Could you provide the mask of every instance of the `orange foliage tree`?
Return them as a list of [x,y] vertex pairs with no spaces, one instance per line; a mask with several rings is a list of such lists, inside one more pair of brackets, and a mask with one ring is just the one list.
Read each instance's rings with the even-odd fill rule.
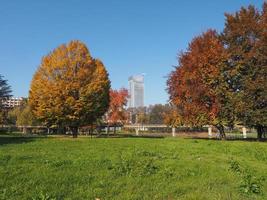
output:
[[220,100],[217,96],[216,88],[219,82],[219,78],[220,70],[219,66],[222,62],[224,57],[224,48],[221,42],[220,42],[218,34],[213,30],[209,30],[200,36],[194,38],[190,44],[186,52],[181,53],[178,58],[179,60],[179,64],[169,76],[167,83],[167,90],[170,96],[171,103],[176,106],[178,111],[175,115],[179,116],[179,123],[196,127],[204,125],[213,125],[217,127],[222,138],[225,138],[225,135],[222,123],[223,123],[220,113],[221,107]]
[[29,102],[35,116],[49,126],[56,125],[70,128],[74,137],[77,137],[78,127],[84,125],[92,124],[107,111],[109,103],[109,95],[110,83],[107,72],[103,64],[100,60],[92,58],[85,44],[79,41],[70,41],[72,42],[60,46],[43,58],[41,63],[32,80],[29,96]]
[[110,95],[110,100],[109,109],[107,113],[107,121],[109,125],[114,125],[114,131],[115,133],[116,129],[117,124],[124,124],[127,119],[127,113],[125,108],[127,104],[128,97],[128,93],[127,89],[123,88],[119,89],[121,90],[115,90],[111,89],[109,93]]

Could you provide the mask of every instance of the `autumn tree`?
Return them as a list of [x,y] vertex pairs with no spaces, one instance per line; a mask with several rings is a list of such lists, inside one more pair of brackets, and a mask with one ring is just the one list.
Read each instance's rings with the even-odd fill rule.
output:
[[173,105],[177,107],[178,113],[173,114],[179,116],[179,123],[196,127],[210,124],[218,128],[221,138],[225,138],[224,127],[223,129],[224,118],[221,114],[223,104],[221,104],[217,89],[219,82],[218,78],[220,73],[220,66],[224,59],[224,48],[216,32],[217,31],[209,30],[208,31],[199,36],[194,38],[190,44],[186,52],[181,53],[178,58],[179,64],[169,76],[167,83],[167,90],[170,96],[170,100]]
[[172,105],[170,105],[170,109],[166,110],[163,114],[163,123],[167,125],[167,126],[174,127],[178,127],[183,125],[183,119],[180,112],[179,111],[176,106]]
[[146,107],[145,107],[141,109],[140,110],[139,108],[137,113],[135,113],[135,118],[137,119],[136,123],[143,124],[149,124],[150,122],[150,114],[148,112]]
[[125,108],[127,104],[128,97],[128,93],[127,89],[123,88],[116,90],[111,89],[109,93],[110,95],[110,101],[109,108],[107,114],[107,121],[109,125],[111,125],[110,124],[114,126],[114,133],[116,132],[116,128],[117,124],[124,124],[127,119],[127,113]]
[[29,95],[29,102],[35,116],[48,126],[53,125],[68,127],[71,129],[74,137],[77,137],[78,131],[78,127],[94,123],[99,118],[107,111],[109,104],[109,95],[110,83],[106,69],[101,61],[92,57],[91,56],[85,44],[79,41],[70,41],[72,42],[60,46],[43,58],[39,67],[33,77]]
[[222,66],[224,85],[230,89],[228,91],[232,96],[231,100],[233,105],[233,109],[236,109],[236,115],[243,124],[257,129],[259,139],[262,137],[267,125],[267,69],[266,67],[267,61],[266,57],[267,53],[267,3],[264,3],[262,12],[259,12],[254,6],[250,6],[247,8],[242,7],[239,11],[233,14],[226,14],[226,21],[224,30],[221,37],[223,43],[226,48],[227,54],[227,62]]
[[129,108],[127,109],[128,117],[128,121],[133,124],[138,124],[136,123],[143,124],[148,124],[149,122],[149,114],[148,107],[143,106],[145,107],[141,107]]
[[170,109],[169,105],[165,104],[167,105],[160,104],[156,104],[154,105],[149,107],[148,115],[149,117],[149,123],[152,124],[164,124],[164,117],[165,113],[167,113]]

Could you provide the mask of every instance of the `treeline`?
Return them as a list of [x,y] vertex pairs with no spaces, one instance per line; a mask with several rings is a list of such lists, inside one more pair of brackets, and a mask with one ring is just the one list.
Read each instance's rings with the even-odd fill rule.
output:
[[239,11],[233,14],[225,14],[226,19],[223,31],[219,33],[214,30],[209,30],[193,39],[190,43],[186,51],[178,54],[178,64],[168,77],[167,86],[167,90],[170,96],[170,101],[176,108],[174,115],[176,120],[175,124],[184,124],[192,126],[213,125],[219,130],[221,138],[225,138],[224,126],[232,127],[238,124],[256,128],[259,139],[266,136],[267,118],[267,3],[264,3],[262,8],[259,12],[253,5],[246,8],[242,7]]
[[156,105],[151,105],[147,107],[133,108],[128,108],[127,111],[128,120],[126,121],[129,123],[136,124],[134,123],[143,124],[165,124],[167,123],[166,119],[170,114],[170,112],[174,109],[168,104],[164,104],[166,105],[160,104],[154,104]]
[[[77,137],[79,127],[91,125],[104,122],[109,125],[115,125],[127,123],[143,123],[160,124],[165,123],[171,126],[179,126],[184,125],[194,127],[200,127],[204,125],[213,125],[219,130],[221,138],[225,138],[224,127],[234,127],[237,123],[257,129],[259,139],[266,136],[267,120],[267,3],[264,3],[260,11],[253,6],[242,8],[234,14],[226,14],[225,26],[221,34],[213,30],[209,30],[194,38],[189,44],[188,49],[178,55],[178,64],[168,77],[167,90],[170,96],[170,105],[156,105],[152,107],[136,109],[126,111],[125,107],[127,103],[128,92],[124,89],[116,90],[111,90],[108,72],[101,60],[92,57],[86,45],[79,41],[74,41],[60,46],[42,58],[41,63],[34,75],[31,83],[28,100],[22,103],[20,107],[8,112],[0,105],[0,123],[15,123],[23,125],[41,124],[49,127],[56,126],[60,128],[67,128]],[[1,75],[0,78],[0,100],[10,97],[11,89]]]

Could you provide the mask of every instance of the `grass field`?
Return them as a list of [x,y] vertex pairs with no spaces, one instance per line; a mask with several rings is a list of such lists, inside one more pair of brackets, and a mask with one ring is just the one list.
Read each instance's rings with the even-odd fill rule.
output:
[[223,199],[267,199],[267,143],[236,141],[224,141],[171,138],[160,139],[144,138],[80,138],[76,139],[66,138],[40,138],[1,136],[0,141],[0,199],[98,199],[114,199],[118,200],[139,199],[158,199],[162,200],[185,199],[205,200],[210,199],[218,200]]

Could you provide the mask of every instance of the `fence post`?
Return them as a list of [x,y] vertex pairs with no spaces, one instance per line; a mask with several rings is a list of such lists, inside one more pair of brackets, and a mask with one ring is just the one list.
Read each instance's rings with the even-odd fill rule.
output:
[[174,138],[176,133],[174,132],[176,131],[175,127],[172,127],[172,135]]
[[247,132],[246,127],[243,127],[242,130],[243,134],[243,138],[246,139],[247,137]]
[[25,126],[23,126],[23,134],[27,134],[27,127]]
[[208,128],[208,135],[210,139],[212,136],[212,127],[210,125]]
[[139,127],[138,127],[134,130],[136,130],[136,136],[140,135],[139,134]]

